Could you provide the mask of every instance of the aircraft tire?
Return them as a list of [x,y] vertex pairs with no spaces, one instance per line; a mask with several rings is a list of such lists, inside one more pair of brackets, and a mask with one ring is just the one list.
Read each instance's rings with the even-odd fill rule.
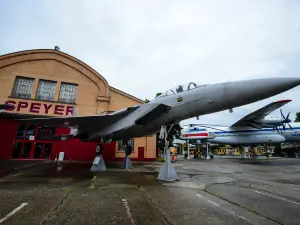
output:
[[96,155],[101,155],[103,150],[103,148],[102,144],[98,144],[96,148]]

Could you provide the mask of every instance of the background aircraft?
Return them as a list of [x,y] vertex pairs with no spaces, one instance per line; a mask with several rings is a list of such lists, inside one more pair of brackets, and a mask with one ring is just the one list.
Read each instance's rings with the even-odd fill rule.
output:
[[[229,127],[214,125],[207,125],[201,124],[195,125],[189,125],[189,130],[182,132],[181,139],[185,139],[185,135],[189,134],[191,139],[197,139],[197,134],[201,134],[205,131],[214,133],[215,137],[207,141],[218,144],[228,144],[234,146],[239,146],[241,151],[241,156],[244,157],[249,145],[264,144],[270,144],[288,142],[300,142],[300,123],[290,123],[289,114],[285,117],[281,111],[282,119],[276,119],[266,118],[267,115],[291,101],[292,100],[282,100],[280,101],[274,102],[246,116]],[[287,123],[288,127],[285,127]]]
[[63,117],[41,118],[26,119],[20,120],[21,123],[34,124],[43,124],[72,127],[76,129],[71,136],[80,138],[80,140],[85,141],[109,142],[113,140],[127,140],[131,138],[144,136],[156,133],[161,129],[160,139],[164,139],[167,133],[165,124],[183,120],[189,118],[216,112],[237,107],[251,103],[276,95],[292,88],[300,84],[300,78],[264,78],[262,79],[254,79],[207,85],[197,85],[192,82],[185,85],[180,85],[175,88],[168,91],[146,104],[140,104],[120,110],[108,115],[85,116]]

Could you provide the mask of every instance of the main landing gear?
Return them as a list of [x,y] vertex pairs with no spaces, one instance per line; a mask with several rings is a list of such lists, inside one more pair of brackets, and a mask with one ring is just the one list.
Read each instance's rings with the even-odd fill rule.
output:
[[106,166],[102,156],[103,148],[103,143],[101,143],[97,145],[96,150],[96,156],[93,162],[93,164],[90,170],[93,172],[100,171],[104,171],[106,170]]
[[[90,170],[94,172],[99,171],[106,171],[106,166],[104,160],[102,156],[103,150],[103,144],[106,143],[111,143],[111,139],[103,139],[102,137],[100,144],[97,145],[96,150],[96,156],[93,162],[92,166]],[[132,152],[132,146],[128,144],[128,140],[124,140],[122,141],[126,143],[124,146],[125,150],[125,158],[121,166],[122,169],[132,169],[133,167],[132,163],[130,159],[130,156]]]
[[168,135],[171,130],[173,126],[173,123],[168,131],[166,125],[162,125],[161,128],[159,138],[165,141],[164,144],[165,162],[161,168],[158,176],[157,179],[165,181],[173,181],[178,180],[177,174],[171,162],[170,156],[170,152],[169,143],[167,139]]
[[[125,147],[125,158],[121,166],[122,169],[132,169],[133,167],[132,163],[130,159],[130,155],[132,152],[132,146],[128,144],[126,144]],[[124,142],[127,143],[129,142]]]

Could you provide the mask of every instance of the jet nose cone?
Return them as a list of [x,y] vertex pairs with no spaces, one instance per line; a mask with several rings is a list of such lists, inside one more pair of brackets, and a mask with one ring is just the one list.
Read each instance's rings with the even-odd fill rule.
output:
[[265,85],[266,91],[270,92],[274,92],[274,95],[278,94],[293,88],[299,85],[300,85],[300,78],[290,77],[286,77],[288,78],[268,78],[262,79],[262,83],[266,84]]
[[[287,77],[285,78],[269,78],[271,82],[272,83],[277,84],[277,82],[280,86],[284,86],[292,88],[293,87],[300,85],[300,78],[292,77]],[[271,81],[272,80],[274,81]]]
[[224,95],[230,104],[234,105],[239,106],[251,103],[265,99],[276,95],[286,91],[300,85],[300,78],[290,77],[286,77],[284,78],[265,78],[241,81],[229,83],[226,86],[225,84],[227,92]]

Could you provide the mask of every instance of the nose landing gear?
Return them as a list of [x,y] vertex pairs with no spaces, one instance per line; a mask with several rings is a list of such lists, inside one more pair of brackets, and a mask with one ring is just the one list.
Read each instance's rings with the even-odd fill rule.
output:
[[158,176],[157,179],[165,181],[173,181],[178,180],[177,174],[171,162],[170,155],[169,141],[167,139],[168,135],[170,132],[173,126],[173,123],[168,131],[166,125],[162,125],[159,137],[160,139],[164,139],[165,146],[164,147],[165,158],[165,162],[161,168]]

